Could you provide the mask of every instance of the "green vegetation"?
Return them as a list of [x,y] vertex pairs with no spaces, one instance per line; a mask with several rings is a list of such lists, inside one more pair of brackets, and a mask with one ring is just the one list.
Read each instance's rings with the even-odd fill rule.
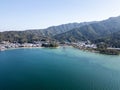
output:
[[119,55],[120,53],[119,51],[110,49],[102,49],[98,51],[101,51],[99,52],[103,54],[114,55]]
[[50,43],[46,43],[42,44],[42,47],[58,47],[58,44],[56,42],[52,42]]
[[[50,37],[46,37],[39,33],[39,31],[35,31],[34,33],[26,31],[11,31],[7,32],[1,32],[0,39],[0,41],[9,41],[13,43],[13,42],[24,43],[31,43],[35,41],[40,41],[44,39],[47,40],[45,41],[52,39]],[[37,32],[38,32],[38,33],[37,34]]]
[[69,23],[71,24],[67,24],[56,26],[50,27],[46,29],[41,29],[22,31],[12,31],[0,32],[0,41],[7,41],[14,42],[23,43],[27,42],[40,41],[41,39],[45,39],[47,40],[52,38],[53,40],[54,38],[54,36],[59,34],[72,30],[70,29],[78,28],[82,26],[88,24],[86,23]]
[[113,17],[115,18],[110,18],[107,20],[102,21],[98,22],[93,22],[89,24],[83,26],[79,28],[76,28],[64,33],[57,35],[54,36],[54,38],[60,41],[64,41],[62,40],[66,41],[73,42],[81,41],[90,40],[92,43],[97,44],[101,42],[103,42],[107,44],[107,45],[111,47],[115,47],[120,48],[120,17]]
[[120,53],[120,51],[113,49],[107,49],[107,44],[103,43],[99,43],[101,44],[97,44],[97,49],[96,50],[103,54],[114,55],[119,55]]
[[105,37],[98,39],[97,39],[92,43],[97,43],[95,44],[102,42],[106,43],[109,47],[120,48],[120,31],[113,33]]

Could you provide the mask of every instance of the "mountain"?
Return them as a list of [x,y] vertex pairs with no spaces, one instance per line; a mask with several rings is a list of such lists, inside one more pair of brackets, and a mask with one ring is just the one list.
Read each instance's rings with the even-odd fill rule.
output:
[[[35,33],[35,32],[44,36],[52,36],[60,34],[68,31],[72,29],[81,27],[81,26],[89,24],[89,22],[85,22],[81,23],[74,23],[64,24],[56,26],[49,27],[45,29],[31,30],[27,30],[28,32]],[[91,23],[91,22],[90,21],[90,23]]]
[[94,42],[92,42],[97,44],[99,44],[97,43],[103,42],[107,44],[108,46],[113,47],[120,48],[120,31],[113,33],[107,36],[94,40]]
[[92,41],[102,37],[104,37],[116,32],[120,31],[120,16],[118,17],[113,17],[106,20],[101,21],[97,22],[89,23],[91,24],[84,25],[78,28],[73,29],[67,32],[57,35],[54,36],[54,38],[60,41],[77,41],[86,40],[90,40]]
[[81,26],[89,24],[90,23],[85,22],[83,23],[73,23],[65,24],[57,26],[53,26],[46,29],[37,29],[33,30],[19,31],[12,31],[0,32],[0,41],[4,41],[5,40],[13,42],[15,41],[20,42],[30,42],[34,40],[39,40],[47,38],[50,38],[54,36],[55,35],[57,35],[68,31],[72,29],[81,27]]
[[[112,43],[111,41],[115,42],[119,41],[120,37],[119,32],[120,34],[120,16],[116,17],[112,17],[106,20],[101,21],[89,22],[77,23],[73,23],[65,24],[57,26],[53,26],[45,29],[26,30],[27,31],[12,31],[0,32],[0,41],[2,41],[6,40],[12,42],[16,41],[21,43],[28,42],[43,40],[51,39],[55,39],[59,41],[73,41],[71,42],[82,41],[89,40],[94,43],[102,41],[107,43],[111,45],[110,42]],[[117,45],[119,46],[118,43]]]

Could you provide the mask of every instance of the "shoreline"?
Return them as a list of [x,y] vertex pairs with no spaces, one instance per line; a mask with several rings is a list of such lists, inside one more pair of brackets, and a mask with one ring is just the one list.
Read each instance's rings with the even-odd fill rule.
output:
[[52,48],[50,49],[57,48],[55,49],[62,47],[60,46],[58,47],[24,47],[12,48],[7,48],[3,50],[0,50],[0,52],[3,52],[9,50],[22,49],[34,49],[47,48]]
[[[119,54],[113,53],[114,54],[106,52],[105,53],[98,50],[97,50],[90,48],[92,49],[88,48],[83,49],[79,48],[73,46],[73,47],[83,51],[87,51],[92,53],[96,53],[106,55],[111,55],[112,57],[112,55],[116,56],[120,56],[120,50],[119,52],[118,50]],[[106,51],[108,50],[112,50],[110,49],[106,49]],[[111,49],[114,50],[116,49]]]
[[72,45],[75,49],[76,48],[83,51],[88,51],[89,52],[102,54],[107,55],[120,55],[120,49],[112,48],[113,49],[105,48],[106,49],[99,48],[101,49],[97,48],[91,48],[82,46],[78,46],[74,44]]
[[9,50],[22,49],[26,49],[39,48],[45,48],[43,47],[19,47],[17,48],[7,48],[3,50],[0,50],[1,52]]
[[64,47],[62,48],[66,47],[70,47],[80,50],[88,52],[101,54],[108,55],[115,55],[113,56],[118,55],[120,55],[120,54],[110,54],[104,53],[100,53],[100,51],[96,50],[93,48],[85,48],[72,45],[61,45],[57,47],[24,47],[10,48],[5,48],[4,50],[0,50],[0,52],[5,52],[3,51],[9,50],[22,49],[32,49],[36,48],[34,49],[41,48],[46,48],[53,49],[57,49],[61,47]]

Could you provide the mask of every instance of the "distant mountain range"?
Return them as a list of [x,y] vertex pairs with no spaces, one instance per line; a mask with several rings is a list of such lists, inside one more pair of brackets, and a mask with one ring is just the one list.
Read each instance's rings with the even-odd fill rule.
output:
[[32,30],[18,31],[10,31],[0,32],[0,41],[4,41],[5,40],[13,42],[13,41],[24,42],[29,41],[27,42],[34,40],[39,40],[45,38],[54,38],[55,35],[58,35],[69,31],[75,28],[78,28],[85,25],[89,24],[89,22],[84,22],[82,23],[73,23],[65,24],[57,26],[53,26],[46,29],[36,29]]
[[[11,41],[11,42],[15,41],[22,42],[30,42],[34,40],[39,40],[45,38],[50,38],[55,39],[59,41],[68,41],[73,42],[80,41],[89,40],[95,43],[101,41],[103,41],[111,45],[110,42],[114,41],[119,42],[120,42],[120,16],[116,17],[112,17],[106,20],[93,22],[74,23],[65,24],[57,26],[53,26],[46,29],[31,30],[21,31],[12,31],[0,32],[0,41],[7,40]],[[120,46],[119,44],[118,46]]]
[[105,37],[116,32],[120,31],[120,15],[119,17],[115,17],[111,18],[108,19],[103,21],[95,22],[85,25],[82,26],[78,28],[75,28],[67,32],[63,33],[60,34],[55,36],[56,39],[61,40],[73,41],[88,40],[94,40],[100,38]]

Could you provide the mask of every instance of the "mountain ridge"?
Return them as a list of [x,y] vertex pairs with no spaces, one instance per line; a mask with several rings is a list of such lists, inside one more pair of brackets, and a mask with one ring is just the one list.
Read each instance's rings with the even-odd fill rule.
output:
[[95,40],[112,35],[112,34],[120,31],[120,16],[116,17],[112,17],[105,20],[99,21],[87,22],[79,23],[75,23],[61,24],[63,25],[49,27],[45,29],[25,30],[27,31],[12,31],[0,32],[0,41],[4,41],[5,40],[13,42],[17,40],[17,42],[31,42],[35,40],[36,41],[47,38],[57,39],[55,40],[60,41],[68,41],[73,42],[89,40],[92,42],[94,42],[94,40]]
[[[85,38],[89,40],[93,39],[91,40],[96,39],[102,37],[106,37],[104,36],[109,35],[115,32],[116,32],[120,31],[120,16],[116,17],[113,17],[106,20],[96,22],[86,25],[83,26],[79,28],[71,30],[62,34],[56,35],[55,38],[59,40],[73,41],[69,39],[71,38],[68,38],[68,36],[72,37],[75,41],[75,38],[77,42],[77,40],[79,41],[81,36],[82,39],[81,35],[85,37]],[[78,35],[78,36],[80,38],[76,38],[75,35],[77,35]],[[80,34],[79,35],[78,34],[78,33],[82,33]]]

